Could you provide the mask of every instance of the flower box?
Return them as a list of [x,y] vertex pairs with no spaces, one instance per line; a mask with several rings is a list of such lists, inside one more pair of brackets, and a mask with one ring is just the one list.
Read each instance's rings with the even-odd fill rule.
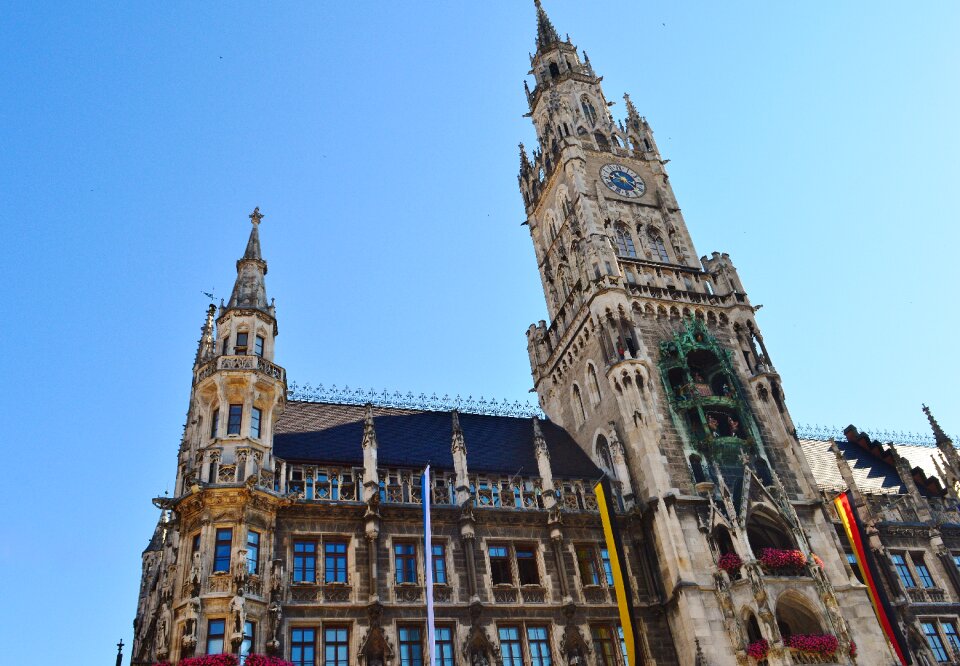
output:
[[747,656],[757,661],[761,661],[767,657],[769,652],[769,642],[765,639],[760,639],[747,645],[746,650]]
[[787,640],[787,646],[794,650],[804,653],[827,657],[834,655],[839,650],[839,642],[835,635],[829,634],[796,634],[791,636]]
[[743,562],[739,555],[735,553],[728,553],[721,555],[718,561],[718,568],[731,574],[739,570],[742,566]]
[[770,548],[766,548],[762,550],[759,560],[760,564],[765,570],[778,573],[787,572],[795,573],[804,570],[806,566],[806,558],[800,550],[786,550]]
[[237,666],[239,662],[238,657],[233,654],[225,653],[227,654],[209,655],[205,655],[194,657],[181,659],[177,666]]

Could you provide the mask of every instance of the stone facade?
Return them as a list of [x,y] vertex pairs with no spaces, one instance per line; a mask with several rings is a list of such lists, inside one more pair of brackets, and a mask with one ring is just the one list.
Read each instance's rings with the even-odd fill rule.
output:
[[[892,449],[863,445],[867,466],[892,466],[901,481],[877,494],[859,486],[843,445],[856,443],[800,441],[747,293],[728,254],[714,253],[699,260],[648,122],[625,95],[626,119],[614,121],[599,78],[585,54],[560,37],[537,0],[537,49],[530,62],[536,85],[526,92],[539,143],[531,158],[521,144],[519,182],[550,318],[528,328],[527,343],[539,405],[547,417],[473,414],[441,405],[340,404],[294,400],[274,356],[277,312],[267,300],[259,236],[260,210],[250,215],[253,226],[229,303],[211,308],[201,332],[174,497],[154,500],[163,513],[144,558],[132,664],[147,664],[210,652],[266,652],[304,663],[414,664],[400,657],[425,648],[425,580],[421,473],[432,462],[433,548],[442,565],[434,592],[441,641],[457,664],[497,664],[516,647],[526,665],[548,651],[553,663],[621,666],[618,610],[608,574],[592,481],[605,474],[614,487],[642,658],[646,664],[749,664],[747,645],[765,640],[770,648],[762,663],[893,664],[896,658],[884,639],[865,587],[855,576],[830,500],[837,491],[812,471],[830,454],[831,472],[855,492],[876,553],[886,562],[884,580],[916,657],[934,663],[953,659],[960,597],[960,520],[956,507],[960,462],[952,445],[935,426],[942,464],[935,479],[912,468]],[[839,644],[833,655],[813,655],[790,647],[791,635],[831,634]],[[792,553],[793,566],[771,565],[767,549]]]

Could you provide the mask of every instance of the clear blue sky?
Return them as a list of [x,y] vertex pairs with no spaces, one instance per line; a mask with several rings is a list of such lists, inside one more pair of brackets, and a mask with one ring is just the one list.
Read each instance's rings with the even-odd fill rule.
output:
[[[521,87],[534,37],[533,3],[513,2],[328,3],[3,3],[0,57],[0,206],[6,238],[5,470],[0,567],[6,578],[0,617],[5,662],[111,664],[117,638],[130,643],[141,555],[157,515],[149,500],[171,486],[206,291],[228,296],[255,205],[266,214],[261,231],[280,328],[277,359],[296,381],[524,399],[531,384],[523,331],[546,313],[516,181],[518,141],[534,144]],[[765,306],[758,318],[796,421],[923,431],[920,401],[929,401],[948,432],[960,432],[955,259],[958,243],[960,3],[592,3],[545,0],[554,24],[588,52],[612,101],[628,90],[654,129],[699,253],[729,251],[754,302]]]

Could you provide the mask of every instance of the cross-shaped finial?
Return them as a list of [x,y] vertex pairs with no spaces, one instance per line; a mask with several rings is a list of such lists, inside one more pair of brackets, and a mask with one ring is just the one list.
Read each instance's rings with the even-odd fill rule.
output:
[[122,649],[124,645],[122,638],[118,644],[117,643],[118,651],[118,652],[122,652]]
[[249,216],[254,226],[258,226],[261,220],[264,216],[259,212],[259,207],[255,207],[253,213]]

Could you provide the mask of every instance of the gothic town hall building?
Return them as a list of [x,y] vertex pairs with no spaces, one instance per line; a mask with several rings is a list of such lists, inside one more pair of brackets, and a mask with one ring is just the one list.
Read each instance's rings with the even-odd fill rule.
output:
[[[953,445],[930,415],[937,447],[881,445],[850,426],[844,436],[799,439],[744,286],[728,254],[698,257],[649,125],[625,94],[626,117],[615,122],[598,74],[568,38],[561,39],[538,1],[532,87],[525,91],[540,145],[529,155],[521,145],[519,184],[549,315],[525,333],[541,413],[481,404],[395,401],[390,396],[314,394],[290,391],[276,352],[277,313],[266,291],[258,209],[250,216],[253,224],[229,302],[208,311],[193,369],[188,418],[179,451],[174,496],[155,500],[162,514],[144,557],[131,663],[138,666],[220,652],[273,654],[303,666],[421,666],[427,662],[425,576],[432,576],[438,665],[623,665],[622,627],[593,482],[604,475],[612,482],[642,664],[896,664],[830,499],[848,488],[870,535],[868,546],[882,564],[880,579],[914,663],[957,663],[960,658],[960,523],[956,492],[960,461]],[[432,463],[432,571],[425,571],[422,471]],[[838,648],[830,654],[796,648],[795,636],[832,636]],[[800,557],[790,569],[760,556],[774,550]],[[766,641],[763,655],[747,648]]]

